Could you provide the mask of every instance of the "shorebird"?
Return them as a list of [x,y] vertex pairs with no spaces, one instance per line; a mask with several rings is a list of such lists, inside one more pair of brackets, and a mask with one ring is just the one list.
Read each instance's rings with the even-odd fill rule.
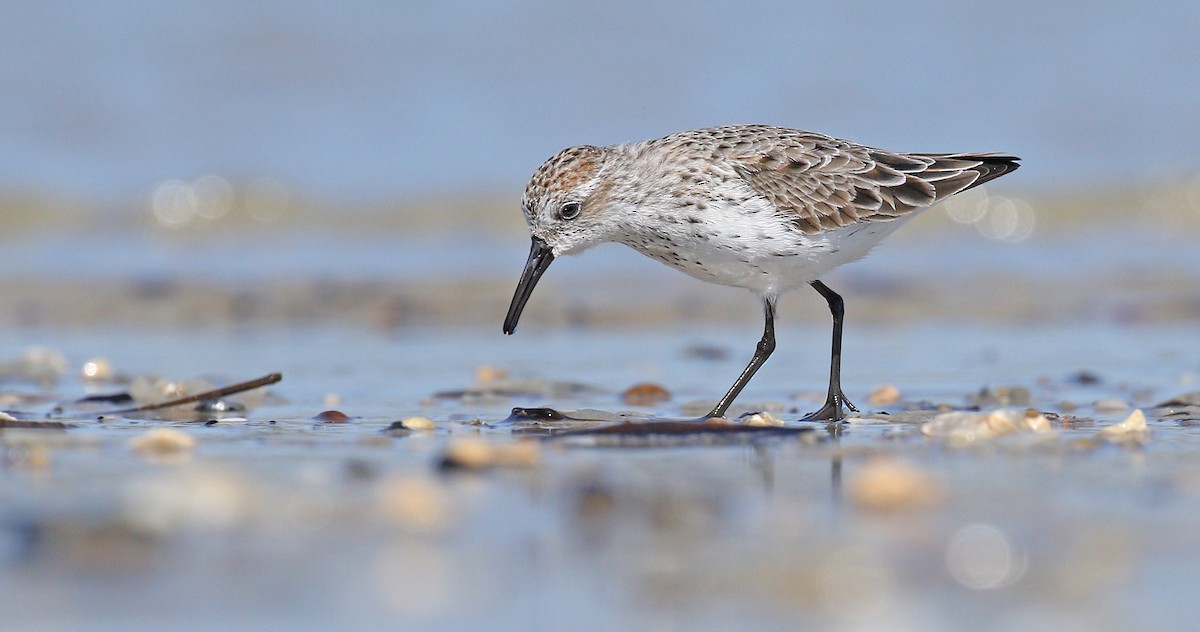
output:
[[765,125],[731,125],[680,132],[659,139],[605,147],[587,145],[568,148],[551,157],[534,172],[524,192],[523,211],[533,237],[530,253],[504,322],[504,332],[511,335],[536,284],[555,257],[577,253],[602,242],[619,242],[701,280],[750,289],[762,300],[765,326],[751,361],[706,417],[721,417],[775,348],[775,305],[779,294],[807,284],[826,300],[833,319],[829,386],[824,406],[803,419],[838,421],[845,418],[845,407],[857,411],[841,390],[841,354],[844,311],[842,298],[818,279],[827,271],[865,256],[872,247],[921,211],[949,197],[1018,169],[1019,157],[990,153],[902,153],[873,148],[822,134]]

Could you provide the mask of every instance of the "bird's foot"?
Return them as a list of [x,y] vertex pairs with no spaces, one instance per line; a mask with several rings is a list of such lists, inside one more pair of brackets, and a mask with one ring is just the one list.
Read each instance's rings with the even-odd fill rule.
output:
[[844,421],[845,417],[845,412],[843,406],[853,412],[859,412],[859,409],[848,400],[844,394],[839,389],[836,394],[830,394],[825,403],[820,409],[802,418],[802,421],[822,421],[837,422]]

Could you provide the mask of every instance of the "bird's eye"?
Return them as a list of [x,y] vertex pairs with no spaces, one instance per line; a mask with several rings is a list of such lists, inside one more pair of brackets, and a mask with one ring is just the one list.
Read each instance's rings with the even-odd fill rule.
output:
[[581,208],[581,204],[578,202],[567,202],[562,205],[559,210],[559,218],[565,220],[570,220],[575,218],[579,215]]

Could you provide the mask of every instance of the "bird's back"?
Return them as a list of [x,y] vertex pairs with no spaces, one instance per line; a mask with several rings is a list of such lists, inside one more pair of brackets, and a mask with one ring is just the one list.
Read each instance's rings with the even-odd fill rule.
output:
[[781,211],[793,214],[796,227],[809,235],[862,222],[890,221],[930,206],[960,192],[1002,176],[1019,167],[1018,157],[986,153],[904,153],[879,149],[817,133],[763,125],[732,125],[682,132],[643,144],[665,154],[669,163],[724,162],[756,192]]
[[763,294],[773,294],[816,279],[830,269],[864,256],[873,246],[922,210],[951,196],[1015,170],[1020,165],[1014,156],[980,153],[906,153],[883,150],[817,133],[763,125],[734,125],[682,132],[654,140],[615,147],[624,181],[613,194],[643,210],[626,216],[627,229],[618,240],[702,280],[749,288]]

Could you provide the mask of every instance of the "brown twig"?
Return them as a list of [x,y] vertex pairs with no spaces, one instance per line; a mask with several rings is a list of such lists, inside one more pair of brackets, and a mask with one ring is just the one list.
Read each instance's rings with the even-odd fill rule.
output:
[[172,400],[130,408],[102,411],[94,414],[101,415],[134,413],[155,410],[183,405],[203,400],[214,399],[246,391],[276,383],[282,380],[282,373],[273,373],[257,379],[244,382]]

